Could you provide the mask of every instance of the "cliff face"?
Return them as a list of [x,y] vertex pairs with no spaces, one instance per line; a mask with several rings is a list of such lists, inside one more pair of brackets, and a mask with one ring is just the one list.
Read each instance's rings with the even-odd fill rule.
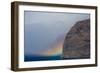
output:
[[90,58],[90,19],[88,19],[86,20],[80,21],[75,24],[68,33],[65,38],[64,44],[63,47],[63,58],[68,59],[79,59],[86,58]]

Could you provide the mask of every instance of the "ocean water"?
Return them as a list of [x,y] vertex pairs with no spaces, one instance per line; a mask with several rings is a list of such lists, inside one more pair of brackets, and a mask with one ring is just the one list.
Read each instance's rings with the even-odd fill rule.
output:
[[37,56],[29,55],[25,55],[24,57],[24,61],[42,61],[55,60],[62,60],[62,59],[61,55],[53,56]]

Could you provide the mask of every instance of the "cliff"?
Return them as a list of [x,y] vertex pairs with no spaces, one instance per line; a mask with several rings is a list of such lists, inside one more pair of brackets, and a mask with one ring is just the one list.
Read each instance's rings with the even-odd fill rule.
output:
[[63,50],[63,58],[68,59],[79,59],[86,58],[90,58],[90,19],[88,19],[86,20],[80,21],[75,24],[70,30],[66,36],[64,41]]

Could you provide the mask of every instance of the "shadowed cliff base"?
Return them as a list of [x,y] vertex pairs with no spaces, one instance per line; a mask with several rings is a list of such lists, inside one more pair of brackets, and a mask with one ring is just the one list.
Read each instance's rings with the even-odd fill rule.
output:
[[75,24],[70,30],[66,36],[64,41],[63,50],[63,56],[61,56],[65,59],[77,59],[90,58],[90,19],[88,19],[86,20],[80,21]]

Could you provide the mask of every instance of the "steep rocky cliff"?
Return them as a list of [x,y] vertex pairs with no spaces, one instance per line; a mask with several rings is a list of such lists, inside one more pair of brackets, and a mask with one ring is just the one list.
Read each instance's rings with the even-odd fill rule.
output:
[[80,21],[75,24],[70,30],[66,36],[65,39],[63,47],[63,58],[66,59],[79,59],[86,58],[90,58],[90,19],[88,19],[86,20]]

